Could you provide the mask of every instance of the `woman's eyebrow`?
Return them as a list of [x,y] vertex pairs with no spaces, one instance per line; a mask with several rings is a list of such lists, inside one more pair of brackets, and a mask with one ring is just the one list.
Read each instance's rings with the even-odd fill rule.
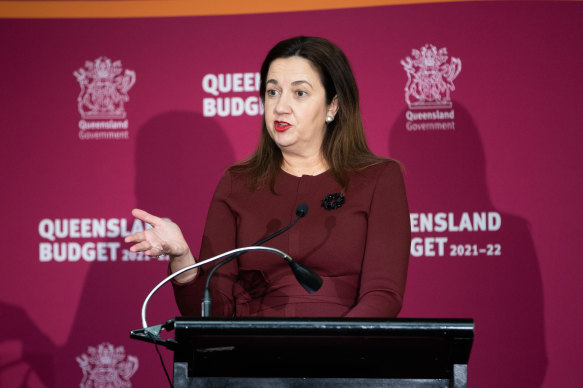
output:
[[295,86],[299,85],[300,84],[306,84],[312,88],[313,88],[311,84],[308,81],[304,80],[300,80],[292,82],[292,85]]
[[[313,87],[308,81],[304,80],[298,80],[292,82],[292,86],[296,86],[302,84],[306,84],[313,88]],[[278,81],[274,79],[270,79],[266,81],[266,84],[270,84],[279,85]]]

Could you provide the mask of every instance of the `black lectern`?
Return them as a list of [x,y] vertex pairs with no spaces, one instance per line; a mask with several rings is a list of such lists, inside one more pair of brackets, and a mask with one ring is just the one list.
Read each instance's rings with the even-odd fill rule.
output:
[[[176,318],[173,322],[175,338],[164,345],[174,350],[174,387],[181,387],[428,387],[452,387],[459,388],[467,386],[467,366],[473,339],[474,323],[469,319],[440,320],[418,319],[285,319],[268,318],[258,319]],[[134,331],[131,338],[157,342]]]

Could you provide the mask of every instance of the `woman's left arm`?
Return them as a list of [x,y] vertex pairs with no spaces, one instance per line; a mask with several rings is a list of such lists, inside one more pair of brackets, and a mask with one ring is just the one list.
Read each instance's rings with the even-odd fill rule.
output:
[[388,162],[383,164],[383,168],[378,177],[372,198],[368,220],[366,245],[360,279],[359,294],[356,304],[344,317],[380,317],[385,318],[396,317],[401,309],[407,274],[410,251],[411,234],[409,212],[404,183],[400,165],[396,162]]

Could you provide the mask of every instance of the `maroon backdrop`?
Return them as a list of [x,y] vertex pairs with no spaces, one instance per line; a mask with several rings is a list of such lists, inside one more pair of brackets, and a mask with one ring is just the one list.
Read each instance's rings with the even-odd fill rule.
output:
[[[208,203],[215,185],[227,165],[248,155],[256,145],[261,117],[255,76],[268,49],[281,39],[300,34],[323,36],[337,43],[348,55],[359,83],[365,128],[372,151],[404,162],[413,231],[411,263],[402,317],[468,317],[476,320],[476,336],[468,370],[471,387],[539,387],[576,386],[581,380],[583,310],[581,173],[583,86],[583,2],[472,2],[258,15],[143,19],[57,20],[0,20],[3,76],[0,89],[2,144],[2,224],[3,269],[0,273],[0,387],[87,387],[109,379],[111,386],[162,386],[165,379],[153,347],[128,339],[129,330],[139,328],[141,304],[148,291],[166,275],[167,260],[129,254],[122,236],[145,225],[132,219],[129,210],[138,206],[179,222],[194,251],[198,250]],[[178,315],[169,286],[154,297],[147,315],[151,325]],[[171,366],[171,354],[164,352],[166,363]]]

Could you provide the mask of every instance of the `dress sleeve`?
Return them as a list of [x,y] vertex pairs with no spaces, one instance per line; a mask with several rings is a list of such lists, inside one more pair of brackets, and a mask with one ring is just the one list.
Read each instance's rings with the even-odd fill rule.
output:
[[[216,189],[210,204],[201,245],[199,260],[203,260],[236,248],[236,216],[227,202],[232,189],[231,174],[227,172],[220,181]],[[233,286],[238,274],[238,261],[234,260],[222,266],[216,271],[211,280],[212,316],[219,317],[225,316],[229,317],[234,315]],[[207,275],[218,262],[214,262],[203,266],[201,272],[192,282],[184,284],[173,282],[174,293],[179,310],[183,316],[201,316],[201,303]]]
[[377,179],[368,215],[367,234],[364,257],[360,277],[360,285],[357,303],[345,316],[350,317],[376,317],[383,318],[396,317],[401,309],[409,261],[411,236],[409,212],[403,178],[399,164],[395,162],[389,162],[384,165]]

